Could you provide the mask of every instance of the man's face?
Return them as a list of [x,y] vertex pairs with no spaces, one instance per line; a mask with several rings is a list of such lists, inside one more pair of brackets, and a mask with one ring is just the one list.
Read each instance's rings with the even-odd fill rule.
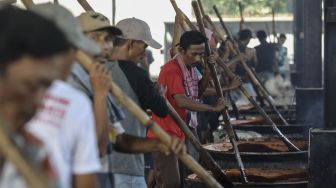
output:
[[287,38],[282,37],[278,37],[280,38],[277,40],[279,40],[279,44],[283,45],[285,43],[286,39]]
[[57,57],[50,58],[38,59],[26,56],[9,65],[4,73],[0,77],[1,89],[2,87],[1,101],[3,101],[4,106],[1,107],[8,109],[5,111],[9,114],[10,120],[13,125],[16,129],[21,129],[24,124],[32,118],[41,103],[44,96],[45,91],[51,84],[56,75],[56,71],[54,69],[54,62]]
[[195,66],[200,63],[201,63],[205,53],[205,44],[203,43],[204,44],[194,45],[190,45],[187,49],[187,50],[180,49],[180,52],[182,56],[184,63],[188,66]]
[[145,54],[145,49],[147,48],[147,44],[142,41],[136,40],[131,40],[129,47],[129,50],[128,55],[129,59],[135,62],[137,62],[141,61]]
[[93,31],[95,32],[90,32],[86,33],[86,36],[97,43],[100,47],[102,51],[101,57],[107,59],[111,58],[110,57],[110,54],[113,47],[113,36],[106,31]]

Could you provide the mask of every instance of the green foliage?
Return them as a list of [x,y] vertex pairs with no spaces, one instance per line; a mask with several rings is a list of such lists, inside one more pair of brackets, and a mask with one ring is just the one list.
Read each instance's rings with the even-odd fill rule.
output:
[[[283,14],[288,13],[287,8],[287,4],[288,0],[241,0],[240,2],[242,3],[243,7],[243,11],[244,17],[254,17],[267,16],[271,16],[272,12],[272,8],[274,8],[276,14]],[[211,15],[215,15],[212,7],[215,5],[225,17],[239,17],[240,15],[239,11],[238,0],[202,0],[202,3],[204,7],[206,13],[210,14]]]

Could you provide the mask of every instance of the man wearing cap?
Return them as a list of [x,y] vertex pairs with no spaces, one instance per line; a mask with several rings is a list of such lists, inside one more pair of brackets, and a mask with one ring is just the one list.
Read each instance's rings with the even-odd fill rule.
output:
[[[144,138],[145,134],[145,128],[127,109],[125,112],[125,119],[120,122],[126,130],[124,134],[119,133],[117,137],[116,136],[115,150],[106,157],[108,161],[108,169],[106,169],[105,174],[110,178],[114,179],[114,187],[147,187],[144,178],[144,169],[143,154],[123,154],[116,151],[136,153],[158,151],[169,153],[169,149],[157,140],[152,140]],[[122,35],[122,32],[117,28],[111,26],[108,19],[103,15],[99,13],[90,11],[80,15],[77,19],[79,20],[85,34],[92,39],[100,44],[101,48],[105,48],[107,49],[102,51],[105,53],[104,58],[108,60],[114,43],[112,39]],[[104,61],[112,75],[113,80],[124,90],[124,92],[136,102],[138,101],[136,96],[132,89],[130,84],[125,75],[116,62]],[[176,139],[174,139],[170,148],[173,152],[178,152],[183,149],[183,145]],[[120,174],[114,174],[114,177],[109,176],[111,172]],[[119,123],[114,120],[110,119],[112,123]],[[114,170],[116,169],[120,169],[120,171]],[[148,78],[147,73],[146,76]]]
[[255,47],[258,60],[258,65],[257,63],[256,71],[257,75],[263,84],[272,77],[273,77],[275,72],[278,72],[278,68],[276,58],[276,44],[272,43],[269,43],[265,40],[267,39],[267,35],[265,31],[261,30],[257,32],[257,37],[260,43],[259,45]]
[[58,5],[48,3],[31,6],[30,10],[52,21],[66,36],[73,48],[55,66],[58,73],[57,79],[48,90],[42,106],[34,118],[28,124],[28,131],[32,133],[42,140],[47,143],[49,153],[52,155],[58,178],[59,184],[61,188],[92,188],[97,187],[96,173],[98,173],[101,167],[98,154],[97,140],[93,112],[90,100],[80,91],[76,89],[66,82],[71,70],[75,57],[75,53],[77,49],[81,49],[92,54],[96,54],[100,52],[100,48],[93,42],[84,36],[78,23],[71,13],[63,7]]
[[[69,42],[62,32],[50,22],[33,13],[18,8],[10,7],[0,8],[0,39],[1,43],[0,48],[0,106],[1,126],[3,130],[7,130],[7,135],[18,148],[21,153],[31,166],[40,168],[47,179],[50,187],[54,187],[58,185],[57,176],[55,173],[55,167],[51,161],[45,147],[49,143],[44,143],[42,139],[33,135],[25,130],[25,125],[35,114],[42,102],[46,90],[51,84],[57,73],[54,68],[54,64],[57,64],[68,51],[71,48]],[[32,186],[19,171],[20,168],[16,168],[9,158],[5,158],[6,154],[2,153],[0,155],[1,164],[0,169],[0,187],[9,188],[9,187],[24,188]],[[7,149],[8,153],[14,150]]]
[[[208,84],[210,77],[210,73],[205,71],[201,80],[198,78],[197,71],[195,66],[201,62],[204,55],[206,38],[199,31],[188,31],[181,36],[179,46],[179,53],[171,60],[164,65],[160,73],[158,80],[159,83],[167,87],[166,97],[171,104],[190,129],[194,131],[198,125],[196,112],[208,111],[209,112],[221,112],[225,107],[225,103],[224,99],[218,99],[217,104],[213,106],[203,104],[199,102],[199,92],[204,91]],[[153,154],[154,158],[154,165],[156,172],[156,185],[159,187],[180,187],[181,183],[179,173],[179,164],[176,156],[172,155],[162,155],[156,152]],[[154,114],[153,118],[168,134],[176,136],[180,139],[184,141],[184,135],[180,128],[170,116],[163,118]],[[151,131],[148,132],[148,137],[153,138],[155,137]],[[215,62],[213,55],[208,60],[213,63]]]

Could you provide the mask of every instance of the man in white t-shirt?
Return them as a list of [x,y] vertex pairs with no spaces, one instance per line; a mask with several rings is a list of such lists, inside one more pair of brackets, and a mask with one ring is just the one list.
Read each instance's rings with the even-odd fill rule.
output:
[[[97,183],[96,174],[101,168],[98,152],[93,112],[91,103],[87,96],[64,81],[68,76],[72,67],[72,62],[74,62],[75,52],[73,48],[62,60],[56,65],[58,73],[58,80],[54,81],[52,85],[48,90],[41,107],[36,115],[28,124],[28,131],[32,133],[45,143],[50,154],[52,162],[56,169],[59,182],[62,188],[93,188],[98,187]],[[81,28],[71,13],[67,10],[59,5],[45,4],[35,5],[29,9],[34,12],[54,22],[64,33],[75,48],[79,48],[96,55],[100,51],[99,47],[92,42],[81,33]]]

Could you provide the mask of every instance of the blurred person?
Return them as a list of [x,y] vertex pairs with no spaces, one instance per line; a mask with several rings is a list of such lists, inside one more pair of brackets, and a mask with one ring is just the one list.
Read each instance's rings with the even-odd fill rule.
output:
[[278,66],[276,60],[276,45],[272,43],[268,43],[266,40],[267,36],[266,32],[262,30],[261,30],[257,32],[257,37],[260,43],[259,45],[255,47],[257,54],[258,64],[257,62],[256,72],[263,85],[268,80],[274,76],[274,74],[279,72],[278,70]]
[[84,36],[82,32],[79,24],[75,18],[68,10],[61,6],[49,3],[34,5],[28,9],[52,21],[66,36],[71,43],[72,47],[60,62],[57,63],[55,69],[58,73],[57,78],[48,90],[41,107],[36,115],[28,124],[28,131],[35,135],[45,142],[52,157],[55,162],[61,188],[91,188],[98,187],[96,175],[101,168],[99,157],[99,149],[98,149],[96,132],[92,107],[89,98],[79,90],[73,87],[66,81],[71,71],[75,57],[76,50],[80,49],[88,52],[91,54],[96,54],[100,53],[100,48],[92,41]]
[[287,47],[284,46],[284,42],[285,43],[287,39],[286,35],[282,33],[282,34],[279,35],[278,40],[276,57],[279,71],[279,73],[282,77],[283,79],[288,80],[289,80],[290,73],[288,59],[288,51]]
[[[46,176],[52,187],[59,186],[57,179],[56,167],[51,161],[51,156],[47,152],[47,144],[41,140],[25,130],[25,125],[34,115],[41,104],[45,95],[45,92],[57,75],[55,71],[55,66],[70,49],[70,44],[62,32],[49,21],[31,12],[8,6],[0,10],[0,21],[1,25],[0,30],[0,91],[0,115],[5,124],[11,126],[6,128],[14,132],[10,135],[15,143],[23,152],[24,158],[35,166],[39,167]],[[25,180],[12,163],[1,154],[0,157],[1,162],[0,171],[0,187],[9,187],[22,188],[29,187],[29,183]]]

